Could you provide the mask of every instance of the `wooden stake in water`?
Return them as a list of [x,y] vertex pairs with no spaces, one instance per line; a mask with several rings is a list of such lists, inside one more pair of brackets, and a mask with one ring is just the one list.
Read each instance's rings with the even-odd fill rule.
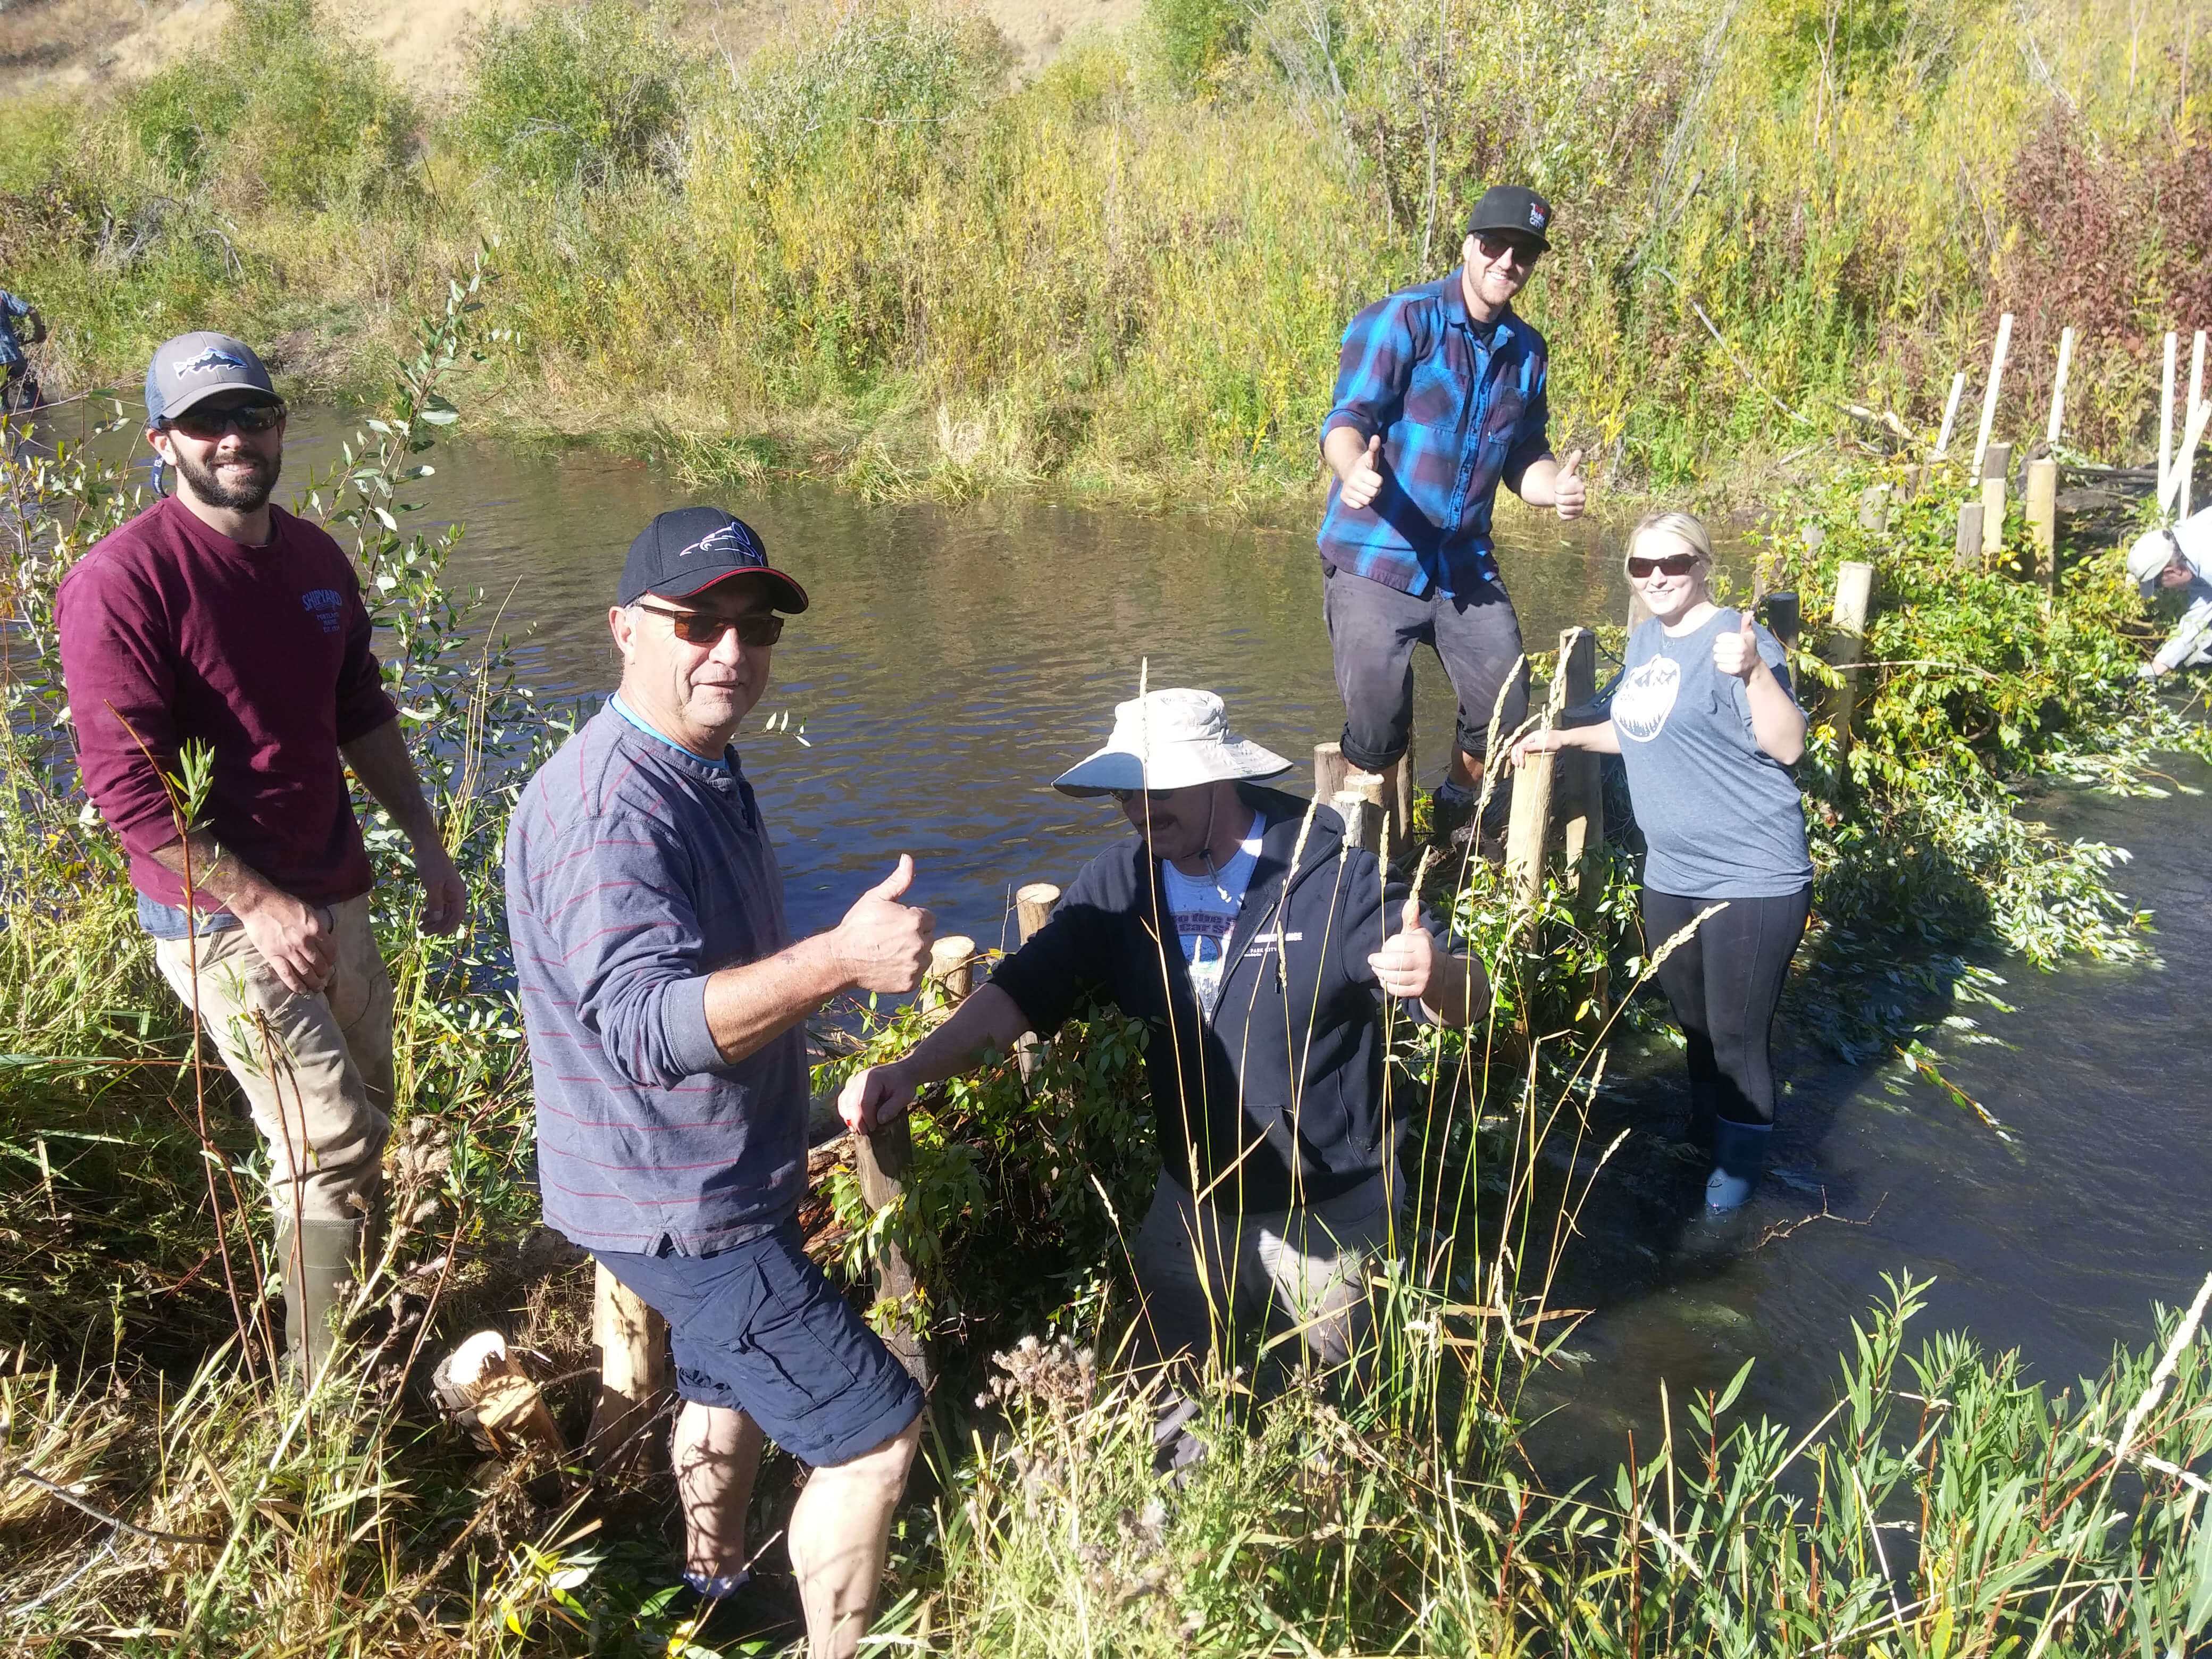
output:
[[2046,434],[2046,447],[2055,449],[2062,432],[2065,394],[2075,338],[2074,329],[2069,326],[2063,329]]
[[1984,460],[1990,441],[2001,391],[2002,381],[2008,356],[2014,319],[2011,313],[2002,313],[1993,348],[1972,464],[1972,476],[1978,478],[1984,476]]

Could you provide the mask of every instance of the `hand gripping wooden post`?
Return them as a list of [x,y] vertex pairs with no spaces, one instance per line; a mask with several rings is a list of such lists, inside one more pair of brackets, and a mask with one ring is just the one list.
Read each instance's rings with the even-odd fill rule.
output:
[[[904,1113],[855,1139],[855,1166],[864,1200],[872,1213],[899,1202],[914,1152],[908,1115]],[[933,942],[922,998],[925,1007],[956,1007],[969,993],[976,951],[973,939],[954,934]],[[897,1243],[887,1240],[877,1252],[877,1300],[903,1306],[911,1301],[916,1285],[911,1264]],[[927,1355],[920,1334],[903,1322],[885,1335],[885,1343],[917,1382],[927,1389],[930,1379]]]
[[[1061,889],[1049,883],[1031,883],[1016,891],[1017,922],[1019,944],[1025,944],[1048,921],[1061,896]],[[1034,1077],[1042,1045],[1035,1032],[1026,1033],[1017,1042],[1017,1059],[1019,1071],[1025,1082]]]
[[[1515,773],[1508,827],[1505,867],[1517,905],[1531,908],[1541,899],[1546,850],[1551,826],[1557,754],[1531,754]],[[1582,629],[1570,629],[1561,633],[1559,664],[1553,673],[1543,721],[1544,729],[1556,728],[1566,703],[1567,667]]]
[[499,1332],[487,1329],[466,1339],[436,1368],[432,1382],[434,1395],[449,1415],[471,1430],[482,1444],[510,1461],[532,1461],[557,1468],[566,1457],[564,1442],[540,1394]]
[[1870,601],[1874,567],[1864,562],[1845,562],[1839,566],[1833,616],[1835,633],[1829,649],[1832,665],[1842,670],[1844,682],[1836,718],[1838,777],[1846,777],[1852,723],[1859,687],[1858,665],[1862,659],[1865,625]]
[[587,1456],[600,1473],[613,1474],[634,1465],[648,1442],[643,1430],[649,1424],[667,1387],[669,1361],[667,1326],[664,1318],[627,1288],[602,1264],[595,1267],[592,1336],[601,1355],[601,1381],[586,1447]]
[[[1558,816],[1563,825],[1565,878],[1580,908],[1595,895],[1595,883],[1588,878],[1593,860],[1606,837],[1601,757],[1586,750],[1564,750],[1557,758]],[[1564,707],[1573,709],[1590,703],[1595,696],[1595,635],[1589,629],[1577,628],[1563,635]]]

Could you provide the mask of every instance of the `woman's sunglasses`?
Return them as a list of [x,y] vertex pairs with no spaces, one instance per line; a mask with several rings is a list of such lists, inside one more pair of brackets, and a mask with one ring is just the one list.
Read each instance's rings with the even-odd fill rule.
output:
[[1644,579],[1657,574],[1676,576],[1689,574],[1701,556],[1692,552],[1664,556],[1656,559],[1631,556],[1626,562],[1626,568],[1631,579]]
[[226,409],[192,408],[163,420],[162,427],[203,441],[217,441],[233,429],[243,434],[259,434],[271,429],[286,419],[288,409],[282,402],[249,404]]
[[636,608],[668,619],[677,637],[690,644],[712,647],[719,643],[726,633],[734,629],[741,644],[763,648],[775,645],[781,638],[786,618],[772,613],[755,612],[735,617],[726,617],[693,611],[681,611],[641,603]]

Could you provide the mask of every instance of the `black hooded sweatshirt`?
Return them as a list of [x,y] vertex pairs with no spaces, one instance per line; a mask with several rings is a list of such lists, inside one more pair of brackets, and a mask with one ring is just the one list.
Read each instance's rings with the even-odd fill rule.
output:
[[1408,888],[1367,851],[1346,845],[1337,814],[1290,795],[1245,784],[1239,795],[1267,819],[1261,851],[1225,949],[1222,988],[1212,1022],[1204,1021],[1158,873],[1140,837],[1121,842],[1092,860],[1070,886],[1049,922],[998,968],[991,981],[1012,997],[1036,1031],[1048,1036],[1091,1000],[1115,1005],[1148,1026],[1146,1061],[1164,1170],[1225,1210],[1279,1211],[1336,1199],[1383,1170],[1385,1134],[1396,1133],[1404,1108],[1385,1114],[1382,994],[1366,961],[1399,927]]

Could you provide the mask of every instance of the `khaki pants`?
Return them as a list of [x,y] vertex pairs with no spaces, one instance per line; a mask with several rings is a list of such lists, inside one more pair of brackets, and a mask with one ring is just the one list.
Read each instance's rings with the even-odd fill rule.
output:
[[310,1221],[362,1221],[376,1197],[392,1097],[392,988],[374,940],[366,895],[329,907],[337,946],[336,969],[323,993],[301,996],[286,988],[240,927],[190,939],[156,940],[156,958],[163,975],[189,1008],[195,1000],[193,952],[197,953],[197,1000],[200,1018],[244,1092],[271,1154],[270,1200],[277,1218]]
[[1237,1325],[1273,1322],[1297,1331],[1308,1352],[1324,1364],[1342,1364],[1353,1354],[1367,1326],[1366,1267],[1388,1247],[1392,1212],[1378,1179],[1371,1191],[1305,1209],[1281,1212],[1230,1212],[1196,1200],[1181,1183],[1163,1174],[1131,1251],[1151,1337],[1161,1358],[1187,1354],[1201,1363],[1212,1343],[1230,1338]]

